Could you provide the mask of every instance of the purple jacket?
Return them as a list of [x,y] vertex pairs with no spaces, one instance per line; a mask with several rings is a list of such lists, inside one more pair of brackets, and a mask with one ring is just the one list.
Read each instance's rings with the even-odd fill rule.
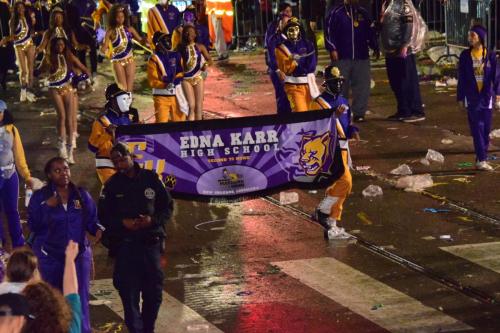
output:
[[287,39],[284,39],[281,44],[285,45],[291,53],[302,57],[297,61],[298,65],[294,71],[293,76],[297,77],[302,76],[306,76],[310,73],[315,73],[317,62],[317,58],[315,52],[314,45],[309,41],[305,39],[302,39],[296,42],[293,42]]
[[28,225],[31,232],[35,233],[34,248],[35,252],[43,251],[52,256],[58,258],[64,258],[65,249],[69,240],[73,240],[78,243],[81,250],[89,245],[86,235],[87,230],[90,234],[95,235],[100,226],[98,223],[96,205],[88,192],[83,189],[72,186],[68,200],[67,209],[60,204],[55,207],[49,207],[46,202],[53,194],[55,189],[52,185],[48,185],[34,193],[30,201],[28,209]]
[[497,64],[496,54],[492,51],[488,51],[485,61],[484,67],[483,88],[479,93],[474,73],[471,53],[470,49],[462,51],[459,59],[458,74],[457,101],[463,101],[466,99],[468,105],[476,105],[480,104],[485,107],[489,107],[490,102],[495,95],[500,95],[500,69]]
[[[341,5],[331,10],[327,16],[324,35],[325,39],[325,46],[328,51],[337,51],[340,59],[349,59],[364,60],[369,58],[369,48],[375,50],[379,50],[375,27],[367,11],[363,8],[359,6],[352,6]],[[354,19],[351,19],[351,12]]]
[[278,69],[277,63],[275,55],[275,49],[278,45],[282,43],[284,39],[281,32],[278,28],[280,19],[276,19],[269,24],[266,33],[265,37],[266,59],[266,63],[270,70],[275,71]]

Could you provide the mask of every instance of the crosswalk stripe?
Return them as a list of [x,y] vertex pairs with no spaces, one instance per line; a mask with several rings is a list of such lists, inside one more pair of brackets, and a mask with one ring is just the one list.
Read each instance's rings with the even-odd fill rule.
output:
[[439,248],[454,255],[460,257],[484,267],[500,274],[500,242],[489,242],[487,243],[482,243],[459,245],[443,247]]
[[[155,328],[157,332],[166,333],[203,332],[206,333],[223,333],[218,328],[206,320],[194,310],[180,302],[176,298],[163,291],[163,301],[160,308]],[[93,281],[91,285],[91,294],[99,300],[108,301],[103,303],[122,318],[124,317],[123,309],[120,297],[117,291],[113,286],[112,279],[103,279]]]
[[[471,327],[410,297],[333,258],[332,257],[286,261],[273,263],[284,272],[327,297],[391,332],[402,333],[464,331],[473,329]],[[372,308],[377,304],[381,303],[382,307]]]

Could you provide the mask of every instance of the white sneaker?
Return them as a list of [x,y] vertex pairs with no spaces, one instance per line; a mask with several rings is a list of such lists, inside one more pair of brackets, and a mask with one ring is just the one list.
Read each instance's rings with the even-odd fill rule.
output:
[[476,167],[478,170],[489,171],[493,171],[494,169],[490,164],[485,161],[481,161],[476,163]]
[[22,88],[20,92],[20,102],[25,102],[27,99],[27,90]]
[[70,165],[75,164],[74,155],[74,151],[73,153],[74,147],[71,146],[73,145],[68,145],[67,148],[67,156],[68,154],[67,160]]
[[331,218],[328,218],[327,221],[327,223],[330,228],[330,229],[334,227],[337,227],[336,220]]
[[59,139],[57,144],[58,152],[59,157],[66,159],[68,159],[68,156],[66,146],[66,142]]
[[333,240],[346,239],[351,237],[345,232],[344,228],[336,227],[338,226],[332,226],[328,231],[328,238],[329,240]]
[[32,93],[28,91],[26,93],[26,97],[27,101],[32,103],[36,102],[36,96]]

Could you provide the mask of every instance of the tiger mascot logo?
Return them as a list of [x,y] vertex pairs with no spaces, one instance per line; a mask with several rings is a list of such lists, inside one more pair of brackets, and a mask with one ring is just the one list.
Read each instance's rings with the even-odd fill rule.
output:
[[330,132],[329,131],[322,134],[315,136],[306,134],[302,136],[300,154],[299,164],[307,176],[315,176],[322,171],[323,166],[329,156],[329,149],[331,138]]

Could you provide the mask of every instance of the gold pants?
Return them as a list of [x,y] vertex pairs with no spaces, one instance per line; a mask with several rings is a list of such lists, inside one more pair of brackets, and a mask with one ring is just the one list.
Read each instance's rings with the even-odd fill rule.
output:
[[186,120],[186,115],[180,111],[178,106],[177,101],[175,96],[153,96],[155,112],[156,123],[169,122],[169,121],[173,122],[184,121]]
[[96,169],[97,174],[99,179],[101,183],[102,184],[104,185],[107,180],[116,173],[116,170],[113,168],[98,168],[100,169]]
[[341,219],[343,208],[343,204],[347,197],[351,193],[352,187],[352,176],[349,168],[348,161],[348,152],[342,149],[341,154],[344,167],[344,171],[343,175],[330,186],[326,191],[326,195],[328,196],[337,198],[337,201],[331,206],[330,213],[330,218],[337,220]]
[[309,107],[312,101],[312,99],[309,88],[308,84],[295,84],[285,83],[284,88],[292,110],[294,112],[300,112],[309,111]]

